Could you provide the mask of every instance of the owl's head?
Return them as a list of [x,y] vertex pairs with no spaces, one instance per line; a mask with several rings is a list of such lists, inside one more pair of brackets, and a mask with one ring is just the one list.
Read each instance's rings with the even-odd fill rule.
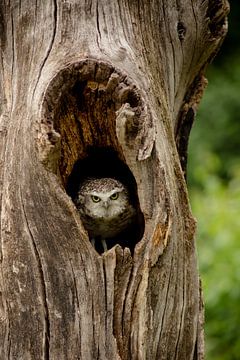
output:
[[129,203],[129,195],[127,190],[125,186],[119,181],[115,179],[111,178],[91,178],[86,180],[81,184],[79,189],[77,203],[79,207],[80,212],[90,216],[94,218],[112,218],[122,213],[127,207]]

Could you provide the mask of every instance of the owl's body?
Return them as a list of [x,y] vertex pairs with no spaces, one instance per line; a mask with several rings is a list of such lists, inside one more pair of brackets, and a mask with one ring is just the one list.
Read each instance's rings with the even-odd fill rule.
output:
[[136,210],[130,202],[129,194],[127,188],[118,180],[111,178],[88,178],[80,184],[78,194],[75,202],[79,211],[84,226],[88,232],[91,240],[94,243],[96,239],[101,239],[104,250],[107,248],[106,242],[107,240],[115,237],[130,227],[134,221],[136,214]]

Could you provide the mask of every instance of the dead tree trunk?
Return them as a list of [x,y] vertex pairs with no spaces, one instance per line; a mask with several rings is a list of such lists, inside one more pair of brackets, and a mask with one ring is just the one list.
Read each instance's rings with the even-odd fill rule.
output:
[[[203,359],[203,314],[194,240],[195,222],[190,211],[184,176],[186,167],[187,142],[195,112],[205,86],[204,70],[220,46],[226,32],[226,15],[229,7],[225,0],[160,0],[156,1],[136,0],[49,1],[12,0],[0,2],[0,36],[1,42],[0,77],[0,213],[1,219],[0,334],[0,359],[139,359]],[[71,197],[77,182],[76,171],[82,176],[93,169],[124,178],[134,193],[136,205],[142,215],[137,231],[142,227],[142,234],[131,238],[129,248],[121,238],[106,252],[99,254],[91,245]]]

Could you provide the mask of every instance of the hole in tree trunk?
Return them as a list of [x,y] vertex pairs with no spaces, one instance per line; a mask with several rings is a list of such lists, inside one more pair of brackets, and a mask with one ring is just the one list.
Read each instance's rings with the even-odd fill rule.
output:
[[[144,229],[144,221],[142,213],[140,210],[137,192],[137,187],[136,182],[131,172],[126,164],[120,160],[116,151],[109,147],[104,148],[90,147],[87,150],[88,155],[83,159],[79,159],[75,164],[67,182],[66,190],[75,203],[78,194],[79,186],[86,178],[94,179],[107,178],[111,178],[119,180],[129,191],[129,201],[137,211],[136,217],[134,217],[134,221],[126,230],[121,232],[117,235],[106,239],[107,248],[109,249],[117,244],[130,249],[132,254],[136,243],[141,239]],[[101,254],[104,250],[99,238],[97,238],[94,245],[95,249]]]
[[[127,103],[137,116],[141,114],[143,106],[138,90],[135,85],[131,83],[128,77],[115,69],[109,64],[88,59],[80,63],[72,65],[60,72],[51,82],[45,95],[43,106],[42,128],[40,142],[40,153],[43,163],[60,177],[64,187],[74,201],[77,195],[79,184],[85,179],[90,177],[105,178],[111,177],[120,181],[128,189],[130,201],[136,211],[136,216],[133,224],[124,231],[106,241],[108,250],[117,243],[123,247],[128,247],[133,252],[135,244],[141,239],[144,229],[144,219],[139,204],[136,181],[125,161],[121,146],[118,141],[116,134],[116,112]],[[95,240],[95,248],[99,253],[103,252],[103,248]],[[132,127],[132,132],[138,131],[137,124]]]

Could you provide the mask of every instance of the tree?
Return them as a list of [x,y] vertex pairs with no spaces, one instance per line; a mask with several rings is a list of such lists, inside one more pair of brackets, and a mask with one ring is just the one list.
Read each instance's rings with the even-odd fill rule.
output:
[[[203,309],[198,274],[194,239],[195,223],[190,211],[184,175],[186,168],[187,144],[192,122],[205,85],[204,70],[220,46],[225,35],[228,6],[226,1],[124,1],[45,1],[33,4],[29,0],[0,3],[1,32],[1,101],[0,135],[1,227],[1,355],[6,359],[203,359]],[[90,243],[71,198],[77,181],[76,165],[81,176],[95,168],[99,171],[114,171],[128,182],[140,214],[138,227],[129,249],[122,238],[104,254],[98,254]]]

